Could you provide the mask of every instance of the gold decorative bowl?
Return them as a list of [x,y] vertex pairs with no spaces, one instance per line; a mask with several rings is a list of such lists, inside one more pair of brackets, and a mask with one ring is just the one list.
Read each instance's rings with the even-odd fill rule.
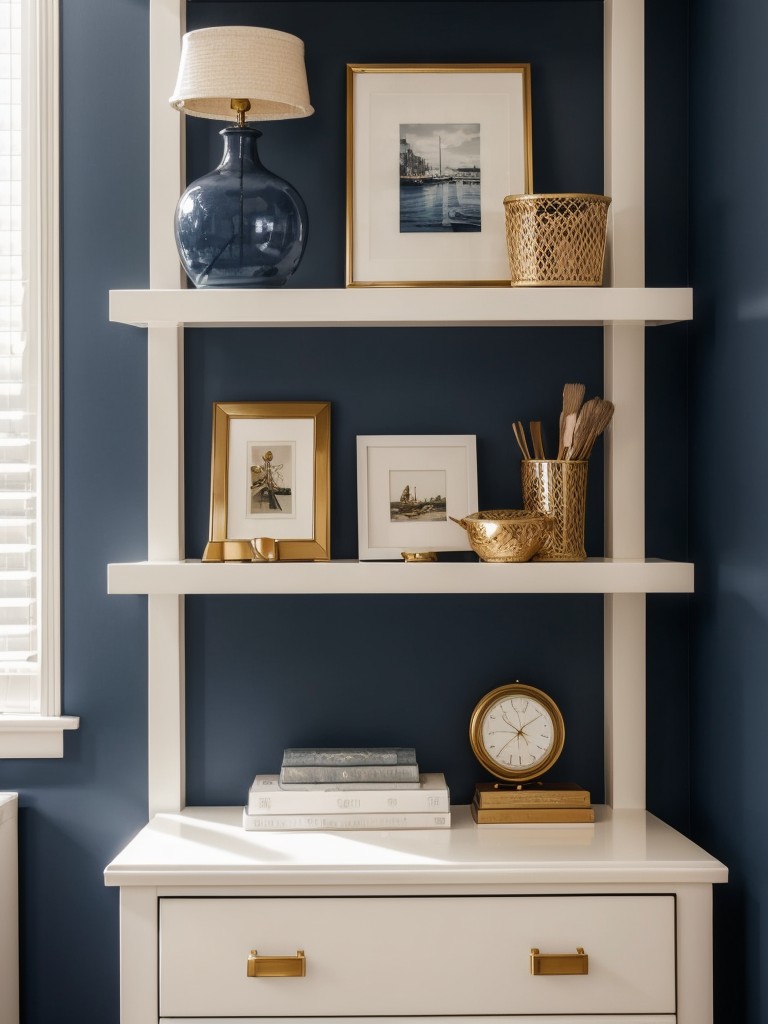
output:
[[501,509],[475,512],[460,520],[451,518],[466,530],[471,549],[485,562],[527,562],[540,550],[552,528],[552,517],[534,511]]

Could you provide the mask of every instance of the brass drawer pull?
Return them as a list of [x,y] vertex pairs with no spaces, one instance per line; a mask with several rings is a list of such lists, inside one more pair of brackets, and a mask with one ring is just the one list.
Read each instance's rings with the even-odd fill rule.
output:
[[530,974],[535,975],[587,975],[589,969],[588,964],[589,958],[582,947],[577,947],[576,954],[541,954],[538,948],[532,948],[530,954]]
[[256,950],[252,950],[247,960],[247,977],[306,977],[306,961],[304,951],[299,949],[295,956],[259,956]]

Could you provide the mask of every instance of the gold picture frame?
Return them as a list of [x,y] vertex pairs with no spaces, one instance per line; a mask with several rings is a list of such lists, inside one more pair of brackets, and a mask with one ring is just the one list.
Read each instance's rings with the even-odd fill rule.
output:
[[346,287],[417,287],[510,285],[505,228],[504,197],[533,192],[530,64],[347,64],[347,196]]
[[330,558],[330,402],[238,402],[213,404],[209,540],[202,561],[242,561],[259,560],[250,543],[255,537],[276,539],[279,560],[324,560]]

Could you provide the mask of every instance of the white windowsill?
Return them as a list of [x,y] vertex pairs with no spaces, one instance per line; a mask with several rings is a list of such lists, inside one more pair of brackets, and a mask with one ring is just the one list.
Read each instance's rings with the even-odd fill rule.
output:
[[71,730],[79,728],[80,717],[0,714],[0,758],[63,758],[63,735],[65,730]]

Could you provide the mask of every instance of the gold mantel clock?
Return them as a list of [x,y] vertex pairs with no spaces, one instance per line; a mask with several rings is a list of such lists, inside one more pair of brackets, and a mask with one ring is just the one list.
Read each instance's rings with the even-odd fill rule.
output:
[[483,696],[474,709],[470,721],[469,733],[472,749],[479,762],[493,775],[508,782],[522,783],[538,777],[554,765],[562,751],[565,733],[562,714],[552,698],[534,687],[515,681],[496,688]]

